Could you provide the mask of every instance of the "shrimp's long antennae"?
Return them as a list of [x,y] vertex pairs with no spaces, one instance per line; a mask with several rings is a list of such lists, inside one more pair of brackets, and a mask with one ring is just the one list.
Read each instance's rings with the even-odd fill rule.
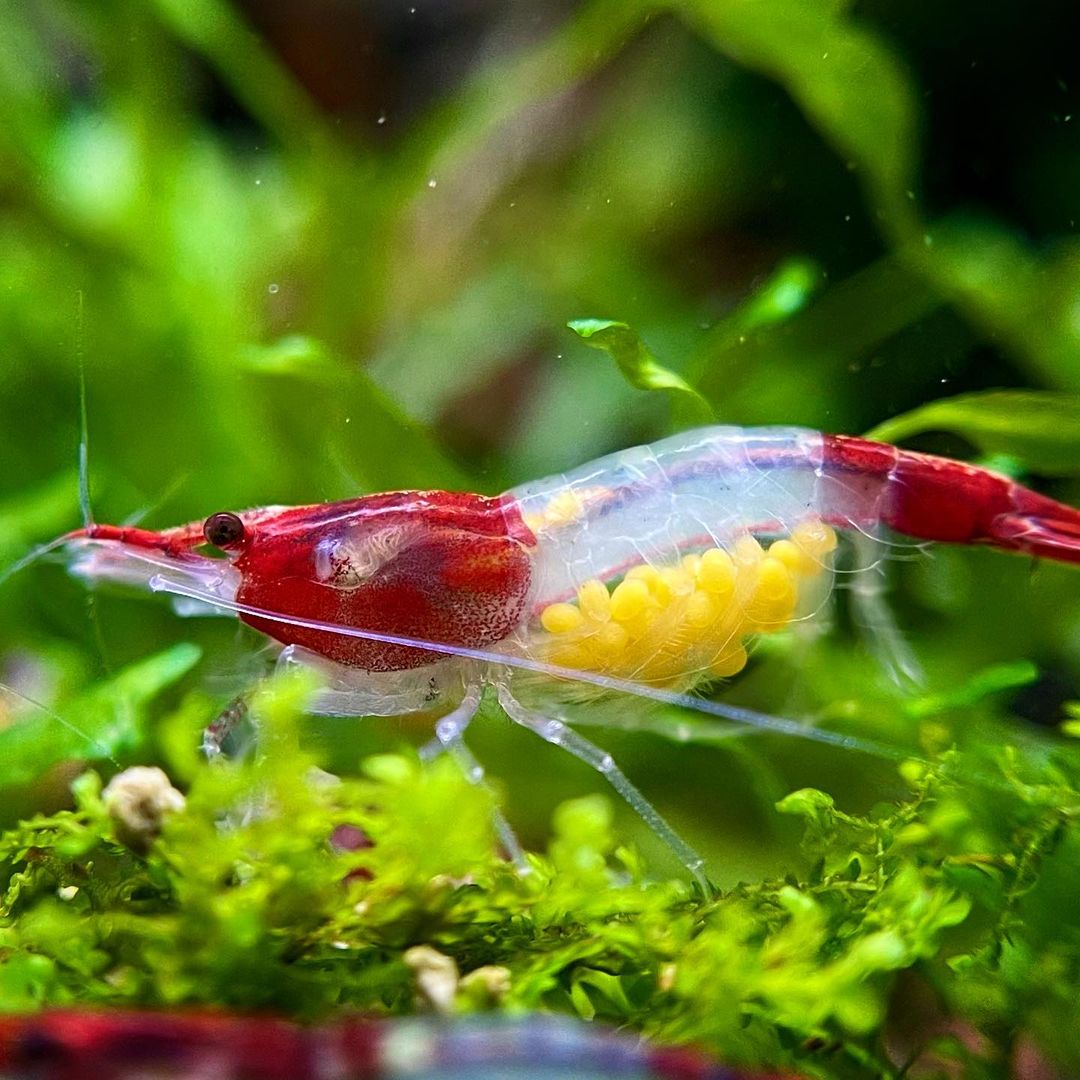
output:
[[77,294],[77,332],[76,350],[79,392],[79,477],[78,484],[80,509],[84,528],[89,529],[93,524],[90,494],[88,460],[89,449],[87,387],[85,365],[85,351],[83,342],[84,330],[84,292],[80,289]]
[[105,745],[72,722],[35,699],[18,690],[6,683],[0,682],[0,692],[6,693],[35,708],[70,732],[97,749],[105,759],[118,768],[121,764]]
[[897,748],[876,742],[804,725],[796,721],[679,692],[593,672],[562,667],[522,656],[478,648],[446,644],[399,635],[387,634],[279,613],[228,599],[169,578],[167,574],[157,573],[148,580],[150,590],[189,597],[228,610],[287,625],[350,637],[436,652],[595,685],[603,689],[626,693],[666,704],[676,705],[761,730],[797,737],[897,761],[909,759],[912,755]]
[[[84,292],[80,288],[77,292],[76,317],[76,355],[79,395],[78,495],[83,527],[88,530],[94,525],[91,507],[88,465],[88,414],[84,340]],[[37,546],[9,567],[0,572],[0,586],[17,573],[43,556],[68,542],[69,537],[63,536],[47,543]]]
[[65,535],[44,544],[38,545],[6,569],[0,572],[0,586],[17,573],[40,558],[52,551],[69,543],[70,537]]

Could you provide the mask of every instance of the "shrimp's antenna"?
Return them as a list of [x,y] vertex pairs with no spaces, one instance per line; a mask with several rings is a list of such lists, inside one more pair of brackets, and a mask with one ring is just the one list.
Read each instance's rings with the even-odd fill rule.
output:
[[120,763],[105,745],[73,723],[35,699],[25,694],[6,683],[0,682],[0,690],[35,708],[73,734],[97,749],[110,763],[119,768]]
[[[80,288],[77,292],[76,319],[76,354],[79,390],[79,456],[78,495],[84,529],[89,532],[94,524],[91,506],[89,472],[89,436],[84,324],[85,294]],[[111,666],[106,655],[105,641],[93,593],[88,596],[87,610],[98,652],[105,673],[111,672]]]
[[562,667],[522,656],[463,646],[451,645],[399,635],[387,634],[284,614],[238,602],[169,578],[166,574],[156,573],[146,582],[151,591],[190,597],[224,609],[295,627],[457,656],[591,684],[604,689],[626,693],[666,704],[674,704],[758,729],[783,734],[853,750],[896,761],[908,760],[913,755],[887,745],[801,724],[797,721],[682,693],[593,672]]
[[63,546],[69,542],[69,537],[61,536],[49,542],[37,546],[9,567],[0,573],[0,586],[17,573],[43,556],[56,549]]
[[76,332],[76,354],[79,390],[79,477],[78,481],[79,501],[84,527],[88,529],[93,525],[90,494],[88,459],[89,451],[87,389],[84,340],[84,311],[85,301],[83,289],[77,291]]

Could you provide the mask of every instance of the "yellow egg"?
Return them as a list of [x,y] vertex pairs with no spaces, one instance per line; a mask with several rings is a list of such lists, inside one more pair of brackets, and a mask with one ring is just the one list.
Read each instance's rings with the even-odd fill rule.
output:
[[743,534],[737,538],[733,546],[733,553],[735,562],[747,565],[753,565],[763,557],[763,550],[756,538],[748,534]]
[[607,622],[588,638],[587,642],[590,649],[604,659],[609,659],[615,657],[624,650],[629,640],[627,631],[616,622]]
[[578,670],[591,668],[595,662],[583,646],[579,645],[567,645],[552,649],[549,655],[550,661],[556,666]]
[[792,531],[791,538],[793,542],[811,556],[820,557],[834,550],[837,545],[837,538],[834,530],[825,523],[817,519],[802,522]]
[[680,678],[683,674],[684,659],[681,653],[677,654],[667,649],[663,649],[655,652],[646,658],[636,673],[636,677],[651,684],[660,684],[670,682]]
[[754,598],[748,607],[747,616],[757,625],[757,629],[764,631],[775,631],[783,628],[791,619],[795,610],[797,597],[793,587],[789,592],[772,596]]
[[755,593],[756,597],[770,597],[784,595],[792,590],[792,579],[789,571],[782,561],[770,555],[765,557],[759,565]]
[[733,647],[729,646],[724,652],[709,664],[709,670],[712,675],[723,678],[733,676],[742,670],[748,661],[748,657],[745,648],[739,643]]
[[645,636],[653,626],[660,614],[660,610],[655,601],[650,597],[649,606],[646,607],[637,615],[620,623],[626,630],[632,639],[637,640]]
[[704,629],[714,622],[718,614],[717,606],[713,598],[705,591],[697,591],[687,598],[683,619],[686,625],[691,628],[697,630]]
[[802,548],[787,538],[772,542],[768,549],[768,555],[777,559],[785,565],[792,574],[811,575],[817,573],[823,568],[821,562],[811,557]]
[[611,617],[620,622],[627,622],[635,618],[642,613],[649,602],[650,596],[649,588],[645,582],[639,579],[627,579],[620,583],[611,594],[610,607]]
[[541,624],[546,631],[553,634],[563,634],[579,628],[584,622],[584,617],[580,609],[574,605],[567,603],[556,603],[547,606],[542,612],[540,618]]
[[733,591],[735,578],[735,569],[731,558],[726,551],[718,548],[707,549],[702,555],[696,578],[702,588],[717,597],[726,597]]
[[696,577],[701,563],[701,555],[697,553],[692,553],[684,556],[681,560],[681,568],[693,577]]
[[610,616],[610,596],[604,583],[597,579],[591,579],[583,584],[578,590],[577,594],[579,607],[586,617],[595,622],[605,622]]
[[681,568],[665,567],[660,572],[657,579],[652,583],[651,593],[660,603],[665,605],[671,602],[673,598],[689,595],[694,589],[694,579]]
[[657,568],[647,563],[643,563],[635,566],[628,571],[625,576],[625,580],[639,580],[643,581],[647,584],[655,580],[659,574]]

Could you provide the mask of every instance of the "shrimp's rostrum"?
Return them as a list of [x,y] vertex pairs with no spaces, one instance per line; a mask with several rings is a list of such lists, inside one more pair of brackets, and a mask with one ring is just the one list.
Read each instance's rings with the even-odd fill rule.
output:
[[[984,469],[864,440],[798,429],[713,427],[611,455],[569,473],[523,485],[497,497],[435,491],[371,495],[332,504],[216,513],[204,520],[160,532],[92,523],[62,539],[86,579],[142,584],[192,602],[228,609],[285,647],[284,658],[322,667],[329,684],[319,707],[338,713],[394,713],[443,705],[451,711],[437,729],[440,744],[479,774],[461,739],[486,683],[494,684],[509,717],[600,770],[696,874],[702,864],[605,755],[564,723],[520,705],[514,695],[548,671],[551,685],[586,683],[594,688],[673,697],[703,681],[732,677],[746,665],[748,644],[813,613],[829,588],[838,531],[871,536],[883,528],[921,540],[987,545],[1068,562],[1080,562],[1080,512]],[[202,553],[207,543],[221,548],[227,560]]]

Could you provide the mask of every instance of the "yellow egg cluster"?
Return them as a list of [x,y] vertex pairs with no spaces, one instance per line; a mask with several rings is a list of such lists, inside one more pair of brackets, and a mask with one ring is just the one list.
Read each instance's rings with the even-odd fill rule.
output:
[[725,677],[738,673],[747,663],[746,639],[752,635],[780,630],[791,621],[798,605],[801,585],[821,572],[838,541],[830,526],[815,519],[798,524],[787,538],[775,540],[766,549],[748,533],[737,538],[728,550],[716,547],[684,556],[678,564],[662,567],[642,564],[632,567],[612,589],[596,578],[580,586],[574,602],[551,603],[541,611],[539,643],[542,657],[562,667],[596,671],[658,685],[685,685],[702,676]]

